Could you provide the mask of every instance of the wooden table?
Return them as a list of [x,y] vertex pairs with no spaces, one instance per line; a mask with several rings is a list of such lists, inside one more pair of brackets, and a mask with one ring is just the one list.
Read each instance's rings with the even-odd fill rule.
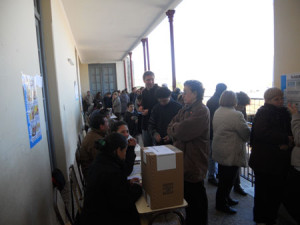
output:
[[157,209],[152,210],[147,203],[144,196],[142,195],[136,203],[136,207],[139,214],[140,214],[141,222],[142,225],[151,225],[158,216],[171,213],[176,215],[179,219],[181,224],[185,225],[185,220],[181,212],[177,211],[179,210],[177,209],[184,208],[188,205],[186,201],[184,200],[183,204],[165,208]]

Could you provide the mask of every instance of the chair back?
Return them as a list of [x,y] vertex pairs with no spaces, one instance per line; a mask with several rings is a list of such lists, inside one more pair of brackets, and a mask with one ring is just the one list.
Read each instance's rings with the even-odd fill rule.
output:
[[[72,211],[72,217],[74,221],[76,216],[76,215],[75,211],[81,214],[82,210],[84,197],[83,194],[84,194],[83,189],[81,189],[78,179],[76,175],[74,165],[72,165],[69,167],[70,185],[71,193]],[[75,207],[74,202],[75,200],[76,205],[76,209]]]
[[86,131],[87,130],[83,130],[82,132],[83,136],[84,139],[87,133],[86,132]]
[[54,209],[58,220],[61,225],[72,225],[73,223],[73,222],[67,209],[61,195],[60,191],[55,187],[54,190],[54,196],[53,194],[54,202]]
[[79,148],[77,148],[75,154],[74,167],[77,178],[79,178],[80,182],[79,183],[81,189],[83,190],[85,186],[85,182],[81,166],[80,161],[80,153]]
[[82,132],[79,132],[78,137],[78,141],[80,146],[81,145],[83,140],[83,136]]

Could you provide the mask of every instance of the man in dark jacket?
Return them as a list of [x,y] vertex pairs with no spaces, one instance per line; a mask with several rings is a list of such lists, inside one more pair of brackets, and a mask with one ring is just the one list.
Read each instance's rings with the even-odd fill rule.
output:
[[172,142],[167,134],[167,129],[169,124],[172,119],[178,112],[182,107],[179,103],[171,99],[171,92],[168,88],[164,87],[163,87],[156,89],[156,93],[155,96],[159,103],[154,106],[152,110],[151,115],[149,120],[148,129],[156,145],[162,145],[169,144]]
[[82,167],[83,174],[86,179],[88,172],[90,166],[96,157],[98,151],[95,147],[95,142],[100,139],[104,139],[106,135],[109,128],[107,118],[103,114],[98,111],[91,115],[90,121],[90,125],[91,129],[84,138],[80,147],[80,163]]
[[219,100],[221,95],[227,88],[227,86],[223,83],[219,83],[216,85],[216,89],[214,94],[207,102],[207,104],[206,104],[209,109],[210,113],[210,153],[209,157],[208,174],[208,182],[212,184],[217,186],[218,185],[218,181],[216,178],[217,168],[216,163],[212,158],[212,150],[211,145],[212,147],[213,131],[212,125],[213,117],[215,112],[219,107]]
[[156,103],[158,103],[157,99],[155,97],[155,92],[158,87],[154,82],[155,76],[153,72],[151,71],[146,71],[143,75],[143,80],[145,84],[145,88],[142,93],[142,106],[139,107],[139,112],[143,113],[142,114],[142,133],[144,145],[145,147],[153,145],[152,137],[148,131],[148,123],[151,113],[151,111],[153,107]]
[[137,97],[137,93],[135,92],[137,92],[137,88],[135,86],[134,88],[133,86],[132,91],[129,95],[130,101],[131,102],[135,103]]

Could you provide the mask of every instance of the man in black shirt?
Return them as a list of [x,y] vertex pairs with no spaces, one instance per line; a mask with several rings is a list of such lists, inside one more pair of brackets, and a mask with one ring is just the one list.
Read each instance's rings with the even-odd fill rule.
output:
[[206,104],[210,111],[210,153],[209,157],[208,174],[208,182],[212,184],[217,186],[218,185],[218,181],[216,178],[217,168],[217,164],[212,158],[212,149],[213,129],[212,123],[215,111],[219,108],[219,100],[221,95],[227,88],[227,86],[223,83],[219,83],[216,85],[216,89],[214,94],[207,102],[207,104]]
[[135,87],[133,87],[132,90],[133,91],[129,94],[130,102],[135,103],[137,97],[137,93],[135,92],[137,92],[137,88]]
[[167,129],[170,122],[182,107],[181,104],[180,104],[171,98],[171,92],[168,88],[164,87],[161,87],[157,89],[156,93],[156,97],[159,103],[154,106],[151,113],[150,120],[149,118],[148,130],[152,136],[155,145],[162,145],[171,144],[171,140],[167,134]]

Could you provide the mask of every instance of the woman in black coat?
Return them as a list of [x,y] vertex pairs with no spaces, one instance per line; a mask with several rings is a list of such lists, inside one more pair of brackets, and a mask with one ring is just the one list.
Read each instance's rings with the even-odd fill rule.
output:
[[87,185],[83,210],[80,220],[81,225],[105,224],[116,225],[136,225],[140,224],[139,220],[139,216],[135,206],[135,202],[142,195],[142,189],[140,185],[136,183],[136,179],[128,181],[124,169],[124,161],[126,156],[127,142],[126,138],[120,134],[116,133],[112,133],[103,140],[98,141],[97,146],[100,151],[96,159],[92,165],[87,178]]
[[253,124],[251,133],[250,142],[252,149],[249,162],[249,166],[254,170],[255,176],[255,186],[254,207],[253,211],[254,215],[254,220],[256,223],[275,224],[277,217],[277,212],[282,199],[283,191],[290,163],[290,157],[293,141],[290,122],[291,120],[290,116],[287,110],[283,105],[283,94],[281,90],[277,88],[270,88],[264,93],[265,103],[256,113]]

